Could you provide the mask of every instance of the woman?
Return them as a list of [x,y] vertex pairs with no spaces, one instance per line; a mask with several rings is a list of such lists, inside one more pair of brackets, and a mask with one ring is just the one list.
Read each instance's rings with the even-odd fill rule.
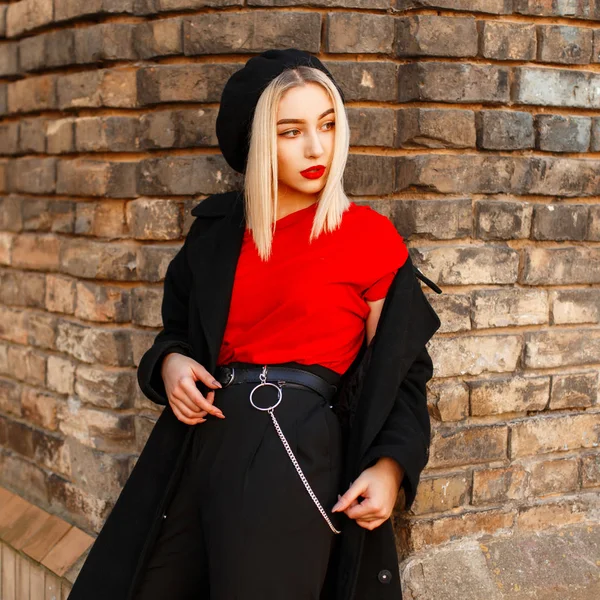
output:
[[[331,575],[336,536],[354,525],[369,531],[388,524],[401,485],[413,496],[428,444],[428,424],[423,386],[431,375],[431,364],[423,345],[440,323],[425,299],[429,320],[423,333],[414,334],[416,349],[404,370],[384,371],[381,357],[375,362],[380,373],[387,373],[387,387],[381,387],[391,424],[394,392],[420,350],[419,392],[420,446],[396,452],[411,439],[390,443],[404,425],[394,424],[394,432],[380,426],[377,440],[364,434],[351,444],[352,418],[339,390],[360,383],[347,377],[367,352],[397,352],[383,331],[379,346],[372,344],[389,290],[400,268],[411,262],[402,239],[389,220],[371,209],[350,203],[341,184],[350,137],[341,93],[328,71],[315,57],[295,49],[271,50],[251,59],[225,86],[216,123],[221,152],[232,167],[245,174],[244,192],[220,199],[229,218],[213,224],[208,218],[216,205],[212,197],[191,212],[197,216],[182,249],[169,266],[165,280],[163,329],[140,363],[138,373],[141,389],[189,430],[189,451],[179,453],[177,483],[170,481],[169,499],[160,501],[162,522],[146,540],[128,596],[136,600],[204,598],[212,600],[349,597],[362,586],[354,582],[343,596]],[[372,439],[360,456],[365,467],[350,482],[345,471],[347,449],[354,454],[365,440]],[[397,579],[391,566],[377,573],[381,584]],[[213,269],[217,256],[224,271],[212,271],[213,279],[201,278]],[[233,229],[243,230],[233,244]]]

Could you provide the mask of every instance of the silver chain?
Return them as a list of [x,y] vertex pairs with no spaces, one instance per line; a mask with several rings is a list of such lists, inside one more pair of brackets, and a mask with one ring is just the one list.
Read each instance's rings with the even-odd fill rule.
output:
[[[295,456],[287,440],[284,435],[278,422],[274,414],[274,408],[281,402],[282,396],[282,389],[278,385],[266,381],[267,375],[267,365],[264,365],[262,373],[259,376],[261,383],[257,384],[250,393],[250,402],[257,410],[267,411],[270,415],[276,430],[289,456],[301,479],[307,491],[320,512],[333,532],[337,534],[341,534],[341,530],[337,530],[326,513],[312,489],[303,473]],[[278,399],[276,403],[269,407],[260,407],[255,405],[253,401],[252,396],[255,390],[266,385],[270,385],[274,387],[278,390]]]

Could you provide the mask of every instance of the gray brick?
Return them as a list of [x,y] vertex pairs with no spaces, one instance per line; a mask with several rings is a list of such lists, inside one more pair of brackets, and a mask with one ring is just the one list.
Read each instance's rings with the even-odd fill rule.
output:
[[56,193],[64,195],[79,195],[104,196],[114,198],[130,198],[136,196],[136,181],[135,174],[138,163],[130,162],[115,162],[100,160],[76,159],[64,159],[57,162],[57,178]]
[[432,199],[420,200],[415,199],[407,200],[396,200],[391,203],[393,211],[390,218],[404,237],[408,239],[416,235],[428,239],[454,239],[472,236],[472,203],[470,199],[452,199],[436,200]]
[[43,76],[32,77],[16,81],[8,84],[7,108],[10,113],[18,113],[39,111],[57,108],[57,98],[56,89],[57,81],[61,81],[54,75],[41,75]]
[[588,218],[588,207],[585,205],[575,205],[571,204],[561,205],[556,204],[542,205],[534,205],[533,220],[532,238],[538,240],[555,240],[559,241],[566,240],[584,240],[587,232]]
[[540,369],[547,368],[563,368],[570,365],[585,365],[600,362],[600,331],[587,329],[570,329],[561,328],[552,330],[525,332],[525,346],[523,358],[523,363],[526,368]]
[[549,2],[537,0],[514,0],[513,11],[518,14],[541,16],[559,16],[575,18],[593,18],[592,13],[590,0],[579,0],[575,1],[569,0],[560,0]]
[[49,122],[47,126],[47,153],[54,154],[69,153],[75,151],[74,130],[74,118],[64,118]]
[[414,8],[439,8],[454,11],[460,11],[477,12],[501,15],[502,14],[511,14],[512,10],[511,0],[396,0],[396,7],[400,10],[408,10]]
[[24,200],[26,199],[20,196],[11,194],[6,196],[0,196],[0,231],[13,231],[17,232],[23,229],[22,207]]
[[[76,304],[74,313],[76,317],[85,321],[118,323],[131,321],[131,291],[121,287],[101,284],[91,281],[78,281],[76,287]],[[103,406],[116,407],[112,400],[105,400]]]
[[557,106],[578,107],[590,109],[600,107],[600,95],[596,91],[600,85],[600,74],[589,72],[548,68],[524,67],[515,67],[515,83],[513,101],[523,104],[527,104],[543,106]]
[[192,157],[176,156],[151,158],[140,161],[138,168],[138,193],[144,195],[183,195],[212,194],[239,189],[242,179],[242,175],[232,170],[221,155],[205,155]]
[[600,151],[600,117],[592,117],[591,134],[590,151]]
[[169,200],[140,198],[128,203],[127,210],[127,221],[134,239],[151,240],[176,240],[181,237],[180,210],[177,203]]
[[192,9],[203,8],[207,7],[222,8],[234,6],[241,6],[244,4],[244,0],[154,0],[158,6],[153,10],[166,11],[170,11]]
[[19,42],[7,42],[0,45],[0,77],[15,75],[19,72],[18,57],[18,52]]
[[533,206],[525,202],[500,201],[484,199],[475,203],[476,237],[485,240],[503,240],[525,238],[529,237],[531,229]]
[[481,35],[482,57],[498,60],[508,60],[531,61],[535,60],[537,47],[536,28],[534,24],[493,21],[486,21],[481,24]]
[[18,59],[20,71],[36,71],[44,68],[46,63],[46,45],[45,40],[49,34],[40,34],[28,37],[19,41],[19,54]]
[[0,154],[5,155],[16,155],[19,151],[19,121],[0,123]]
[[161,56],[178,55],[183,53],[183,44],[182,33],[183,23],[181,17],[169,19],[162,19],[143,23],[139,23],[133,31],[133,37],[132,41],[134,50],[139,58],[144,59],[152,58]]
[[101,69],[97,70],[89,70],[62,75],[58,80],[57,92],[59,108],[64,109],[72,108],[97,107],[130,108],[137,106],[136,73],[133,71],[117,69]]
[[349,154],[344,179],[345,188],[348,193],[356,195],[381,195],[393,193],[394,179],[394,157],[388,156],[365,155]]
[[589,323],[595,324],[600,322],[600,289],[583,288],[585,289],[562,289],[550,292],[551,306],[552,324],[566,324]]
[[402,108],[397,110],[397,139],[393,147],[454,148],[463,148],[476,147],[476,134],[474,114],[472,110],[425,108]]
[[201,109],[186,109],[170,111],[163,111],[147,113],[139,119],[139,145],[141,149],[178,148],[205,147],[218,147],[218,141],[216,135],[215,124],[218,108],[203,108]]
[[134,289],[132,297],[132,320],[133,324],[147,327],[161,327],[162,323],[161,312],[161,306],[163,298],[163,293],[161,289],[154,287],[147,287]]
[[45,66],[49,68],[75,64],[75,47],[74,38],[76,30],[70,29],[64,29],[62,30],[54,31],[44,35],[45,43]]
[[476,119],[478,131],[478,146],[484,149],[493,150],[511,150],[533,148],[535,144],[535,137],[533,123],[533,117],[530,113],[521,111],[495,110],[483,110],[476,113]]
[[278,7],[307,6],[313,7],[332,8],[337,7],[350,9],[354,8],[374,10],[389,10],[389,0],[247,0],[247,6]]
[[23,119],[20,121],[19,134],[19,151],[22,153],[46,153],[46,144],[47,126],[50,120],[42,117],[35,118]]
[[395,137],[396,117],[395,112],[392,108],[372,107],[367,107],[359,108],[347,107],[346,110],[350,128],[350,146],[372,146],[393,147],[395,144]]
[[221,95],[225,84],[232,74],[242,68],[244,64],[230,63],[218,63],[216,64],[192,64],[162,65],[142,68],[137,71],[137,90],[138,100],[142,106],[164,102],[220,102]]
[[300,47],[306,51],[315,53],[319,52],[320,44],[321,17],[319,13],[257,11],[238,13],[208,13],[183,19],[183,53],[188,56],[210,54],[249,52],[262,52],[273,47]]
[[593,30],[588,28],[556,25],[538,25],[540,45],[537,59],[541,62],[545,62],[569,64],[588,64],[592,61],[593,41]]
[[56,159],[52,158],[34,158],[24,157],[14,161],[8,173],[8,177],[9,187],[11,191],[17,191],[26,193],[39,194],[54,193],[56,177],[55,175],[56,165]]
[[0,6],[0,37],[5,37],[6,35],[6,14],[8,6],[6,5],[2,5],[4,6]]
[[158,245],[148,244],[138,246],[136,257],[136,272],[138,281],[159,282],[163,280],[167,269],[170,262],[176,254],[181,245],[177,244],[176,246],[162,244]]
[[478,290],[473,291],[472,318],[473,329],[547,324],[549,319],[549,308],[547,290],[534,290],[518,288],[508,289]]
[[23,203],[23,230],[40,231],[63,233],[73,233],[74,229],[74,225],[75,207],[73,202],[65,200],[58,200],[54,198],[40,198],[32,199],[30,198]]
[[591,135],[591,118],[583,116],[541,115],[535,116],[538,135],[538,148],[545,151],[554,152],[587,152],[590,147]]
[[20,0],[22,1],[12,3],[7,7],[6,18],[6,36],[11,38],[36,29],[49,24],[53,21],[53,0]]
[[432,307],[439,316],[441,323],[439,331],[441,333],[464,331],[471,331],[471,320],[470,316],[471,304],[471,298],[469,294],[450,294],[446,292],[440,295],[436,294],[428,294],[428,300]]
[[600,192],[600,180],[597,175],[596,161],[584,159],[558,158],[550,156],[499,156],[475,154],[447,155],[414,155],[398,156],[396,192],[415,186],[442,193],[501,193],[576,196],[597,196]]
[[389,15],[380,15],[364,13],[351,13],[336,12],[327,14],[326,29],[326,51],[333,53],[371,53],[390,54],[394,52],[394,18]]
[[64,1],[56,2],[54,17],[55,21],[62,21],[85,16],[99,16],[108,14],[123,13],[133,13],[133,5],[138,0],[74,0]]
[[398,80],[398,98],[401,103],[414,100],[423,101],[458,102],[476,102],[507,103],[509,98],[509,72],[507,68],[490,65],[429,61],[425,62],[400,65]]
[[[119,494],[129,475],[128,456],[114,456],[86,446],[69,437],[68,442],[72,468],[72,481],[91,494],[98,498],[107,499],[113,499]],[[106,385],[106,397],[111,396],[115,391],[110,392],[110,387]],[[122,385],[123,381],[114,381]]]
[[[93,279],[112,279],[120,281],[136,281],[135,254],[135,248],[116,242],[98,242],[88,239],[78,237],[66,238],[61,239],[60,264],[60,271],[71,276]],[[113,329],[105,331],[107,333],[114,333]]]
[[571,373],[564,375],[552,375],[552,390],[549,408],[553,410],[558,410],[568,408],[579,408],[593,406],[598,395],[598,372]]
[[[476,22],[473,17],[445,17],[426,15],[409,16],[396,19],[397,42],[396,50],[397,56],[425,56],[464,57],[476,56],[478,52],[478,36]],[[378,36],[383,35],[378,29]]]
[[511,284],[517,281],[519,262],[519,252],[505,246],[495,245],[480,246],[466,245],[443,246],[411,248],[411,257],[416,266],[424,272],[431,279],[439,285]]
[[589,224],[587,239],[593,241],[600,241],[600,205],[596,204],[589,206],[590,221]]
[[107,117],[83,117],[75,120],[75,147],[78,152],[98,152],[103,151],[122,152],[130,152],[138,150],[138,135],[139,121],[137,117],[117,116]]
[[524,249],[524,259],[522,272],[519,278],[519,283],[530,285],[553,285],[586,284],[600,283],[600,248],[594,247],[583,247],[576,246],[572,247],[549,248],[547,247],[529,248]]
[[330,61],[324,60],[323,62],[343,91],[347,102],[352,101],[397,101],[397,91],[398,65],[388,61]]
[[133,60],[138,58],[133,46],[133,32],[137,25],[125,23],[107,23],[74,30],[74,43],[75,61],[79,64],[92,63],[107,60]]
[[0,83],[0,115],[8,114],[8,84]]

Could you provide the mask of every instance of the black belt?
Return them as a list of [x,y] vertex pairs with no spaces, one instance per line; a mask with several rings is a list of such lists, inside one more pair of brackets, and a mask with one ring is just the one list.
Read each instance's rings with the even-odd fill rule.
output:
[[[307,388],[321,395],[329,403],[337,391],[337,386],[328,382],[323,378],[307,370],[290,367],[267,366],[267,382],[275,383],[284,388],[286,387],[306,389]],[[244,383],[260,383],[263,366],[251,367],[234,367],[226,365],[216,367],[215,378],[225,387],[232,385]]]

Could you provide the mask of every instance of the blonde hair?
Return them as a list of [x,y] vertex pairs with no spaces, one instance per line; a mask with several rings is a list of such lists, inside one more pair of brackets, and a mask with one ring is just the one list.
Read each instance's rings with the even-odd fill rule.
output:
[[327,181],[318,196],[318,203],[309,242],[316,238],[324,231],[332,231],[340,226],[343,214],[351,203],[343,190],[343,175],[348,155],[350,132],[344,104],[335,84],[322,70],[300,64],[299,66],[285,70],[268,85],[261,95],[256,106],[250,131],[248,159],[244,179],[244,196],[247,225],[251,232],[260,257],[265,261],[270,258],[277,211],[278,187],[276,118],[280,100],[285,92],[291,88],[303,86],[310,82],[321,84],[328,93],[334,106],[335,130],[333,154]]

